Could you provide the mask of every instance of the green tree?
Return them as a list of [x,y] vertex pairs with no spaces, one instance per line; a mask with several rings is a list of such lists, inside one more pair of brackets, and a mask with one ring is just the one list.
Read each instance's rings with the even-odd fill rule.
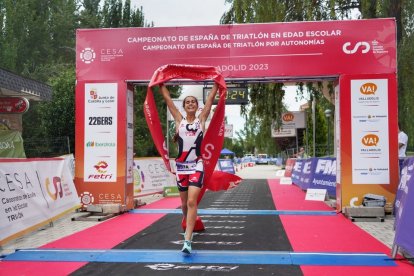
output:
[[52,99],[51,101],[42,103],[40,110],[41,123],[40,125],[42,132],[46,134],[47,137],[68,137],[71,142],[71,149],[74,149],[75,133],[75,91],[76,77],[74,68],[69,68],[65,70],[62,70],[58,76],[52,78],[50,82],[53,90]]
[[[146,87],[142,86],[138,86],[135,88],[134,101],[134,127],[135,131],[134,148],[137,157],[156,156],[160,156],[154,144],[145,119],[143,107],[146,96]],[[175,128],[174,124],[169,124],[169,131],[167,134],[167,123],[166,119],[167,115],[167,108],[161,95],[158,91],[158,87],[154,87],[153,92],[155,101],[159,115],[160,120],[164,133],[169,139],[170,156],[176,156],[177,151],[176,146],[172,141],[172,138],[175,132]],[[177,98],[180,93],[179,87],[170,86],[169,89],[172,98]]]
[[68,153],[68,148],[67,141],[65,137],[69,138],[70,148],[72,152],[74,151],[75,120],[74,116],[75,112],[74,102],[75,92],[75,72],[73,67],[60,70],[58,75],[54,76],[50,80],[52,88],[52,100],[48,102],[37,102],[31,101],[31,105],[27,113],[23,114],[23,137],[25,141],[25,148],[28,157],[37,157],[41,156],[48,157]]
[[101,27],[110,28],[117,28],[122,26],[122,0],[105,0],[104,3],[102,14],[103,22],[103,26]]
[[22,45],[25,45],[27,34],[26,26],[32,12],[30,11],[29,2],[27,1],[19,1],[5,0],[1,2],[2,13],[1,11],[3,25],[1,26],[2,30],[1,34],[2,36],[2,51],[0,54],[0,66],[17,73],[21,73],[24,66],[21,57],[26,51]]
[[[75,33],[77,28],[128,27],[143,27],[145,21],[142,7],[138,9],[131,9],[129,0],[125,1],[125,7],[122,0],[57,0],[53,1],[37,0],[16,1],[12,0],[0,0],[0,67],[4,68],[27,77],[52,84],[54,97],[50,103],[31,102],[29,111],[23,117],[24,130],[23,134],[26,140],[30,138],[39,139],[46,137],[61,135],[68,136],[74,141],[74,125],[75,111],[70,111],[74,104],[74,88],[69,93],[70,85],[75,85]],[[147,125],[144,121],[137,129]],[[58,116],[59,108],[63,115]],[[66,77],[67,83],[64,83]]]
[[121,26],[127,27],[131,26],[132,21],[131,20],[132,15],[131,12],[131,5],[130,0],[126,0],[124,4],[124,6],[122,14],[122,22]]
[[83,9],[79,12],[79,16],[80,28],[99,28],[101,25],[102,17],[101,13],[100,4],[101,0],[84,0],[83,3]]

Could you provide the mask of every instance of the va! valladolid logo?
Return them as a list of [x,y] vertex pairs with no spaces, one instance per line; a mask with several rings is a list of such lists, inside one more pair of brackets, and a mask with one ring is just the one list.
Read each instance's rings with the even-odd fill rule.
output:
[[86,48],[81,51],[80,56],[81,60],[85,63],[88,64],[92,63],[95,59],[96,58],[96,54],[94,50],[90,48]]

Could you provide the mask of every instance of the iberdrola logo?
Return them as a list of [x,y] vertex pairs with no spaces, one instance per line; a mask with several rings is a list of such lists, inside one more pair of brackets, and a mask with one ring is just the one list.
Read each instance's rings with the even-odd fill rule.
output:
[[95,147],[95,142],[94,141],[90,141],[86,143],[86,147]]

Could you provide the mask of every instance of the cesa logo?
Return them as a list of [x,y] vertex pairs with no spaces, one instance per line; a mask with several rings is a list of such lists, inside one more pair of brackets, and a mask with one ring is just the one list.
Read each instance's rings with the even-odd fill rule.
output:
[[373,83],[364,83],[360,88],[360,92],[365,95],[375,94],[377,90],[377,85]]
[[364,41],[362,42],[357,42],[351,50],[351,42],[347,42],[343,44],[342,49],[345,54],[355,54],[361,47],[361,53],[364,54],[368,53],[370,49],[371,48],[369,43]]
[[80,54],[80,58],[85,64],[89,64],[93,62],[95,60],[96,56],[96,55],[95,51],[91,48],[86,48],[82,50]]
[[362,139],[362,144],[366,146],[377,146],[377,144],[379,141],[379,137],[377,135],[373,134],[366,134]]
[[283,121],[289,122],[294,120],[294,114],[292,113],[285,113],[282,117]]
[[85,207],[89,205],[94,203],[94,198],[93,194],[87,191],[86,191],[80,194],[80,200],[82,204],[83,207]]
[[123,55],[123,51],[122,49],[108,48],[102,48],[100,51],[101,55]]

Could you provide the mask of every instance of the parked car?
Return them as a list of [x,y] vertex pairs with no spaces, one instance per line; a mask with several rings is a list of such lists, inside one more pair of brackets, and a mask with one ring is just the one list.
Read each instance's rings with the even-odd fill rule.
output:
[[267,154],[259,154],[257,155],[256,164],[269,164],[269,159]]
[[254,155],[255,154],[245,154],[243,158],[242,157],[242,162],[245,163],[249,162],[253,162],[255,163],[257,159]]

